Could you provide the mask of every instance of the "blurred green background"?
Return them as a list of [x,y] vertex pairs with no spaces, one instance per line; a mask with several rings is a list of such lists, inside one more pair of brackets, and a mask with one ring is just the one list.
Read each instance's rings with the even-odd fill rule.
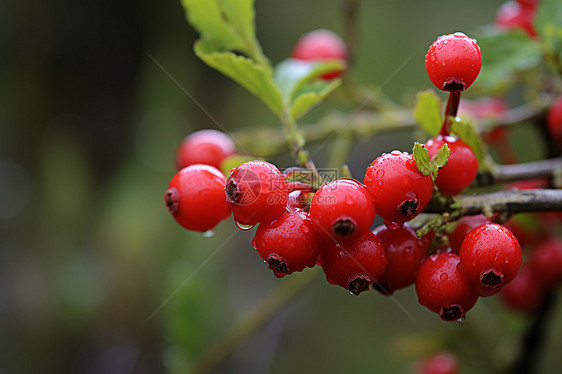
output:
[[[212,119],[194,103],[189,94],[228,130],[260,126],[280,126],[265,106],[239,86],[202,64],[190,50],[197,36],[185,20],[179,1],[29,1],[0,2],[0,373],[186,373],[197,356],[287,279],[276,280],[251,247],[252,232],[238,231],[231,220],[222,222],[211,239],[178,226],[164,207],[163,195],[174,172],[174,151],[182,138],[194,130],[217,127]],[[494,298],[479,301],[463,325],[446,323],[418,304],[412,288],[397,293],[394,300],[372,292],[355,298],[340,288],[329,286],[321,273],[254,336],[240,345],[213,373],[409,373],[415,360],[445,347],[459,355],[465,373],[489,372],[491,356],[504,363],[516,352],[519,335],[529,321],[505,310]],[[422,61],[429,45],[441,34],[462,31],[468,33],[492,21],[501,0],[376,0],[363,0],[360,17],[360,43],[354,75],[362,83],[379,85],[389,97],[411,106],[417,91],[431,86]],[[287,57],[299,35],[319,27],[342,33],[342,0],[256,0],[258,38],[274,64]],[[414,134],[400,133],[358,142],[350,158],[351,173],[361,180],[366,168],[379,153],[395,149],[410,150]],[[543,352],[542,373],[562,371],[559,353],[562,342],[562,319],[558,312],[549,330],[547,350]],[[329,102],[313,111],[302,122],[312,122],[331,109]],[[293,165],[288,154],[273,160],[280,168]],[[313,148],[320,167],[330,150]]]

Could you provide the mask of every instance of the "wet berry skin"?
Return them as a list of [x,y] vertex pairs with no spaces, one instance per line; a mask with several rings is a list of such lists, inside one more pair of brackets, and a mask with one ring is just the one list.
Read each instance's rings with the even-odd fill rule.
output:
[[488,290],[492,294],[501,287],[509,283],[517,274],[522,262],[522,253],[519,243],[513,234],[506,228],[501,225],[493,223],[486,223],[472,230],[466,237],[462,243],[459,256],[463,270],[472,283],[476,286],[482,296],[489,296],[489,294],[482,294]]
[[469,216],[462,217],[458,222],[453,231],[449,236],[449,240],[451,248],[453,253],[459,254],[461,246],[463,241],[470,232],[477,227],[483,224],[491,222],[490,218],[487,217],[481,214],[477,215]]
[[177,149],[175,161],[176,167],[179,170],[187,166],[195,164],[204,164],[213,166],[220,170],[221,164],[225,159],[235,153],[235,146],[231,138],[227,135],[219,131],[208,129],[194,132],[186,137]]
[[207,231],[213,228],[221,221],[228,218],[231,215],[224,191],[224,186],[227,180],[222,173],[212,166],[196,164],[182,169],[172,178],[164,198],[167,208],[177,222],[188,230],[199,231]]
[[433,355],[423,360],[419,365],[416,370],[416,374],[458,374],[460,373],[458,360],[457,360],[456,356],[449,352],[444,351]]
[[[340,36],[329,30],[323,29],[318,29],[302,36],[295,46],[291,54],[291,58],[307,61],[328,61],[339,60],[348,61],[348,53],[346,45]],[[337,70],[320,76],[325,80],[330,80],[336,78],[341,75],[342,70]]]
[[370,229],[375,217],[375,211],[372,199],[365,186],[353,179],[338,179],[322,186],[315,194],[310,205],[310,217],[317,232],[329,239],[337,240],[343,238],[348,238],[353,236],[358,237]]
[[549,109],[547,115],[547,127],[550,134],[557,143],[558,145],[562,146],[562,97],[558,97],[554,102]]
[[453,196],[458,194],[472,183],[478,171],[478,160],[470,147],[464,142],[458,138],[450,136],[442,136],[440,135],[435,138],[428,140],[425,144],[429,154],[432,159],[446,143],[450,151],[447,163],[443,168],[439,169],[435,183],[442,194],[446,196]]
[[278,218],[285,212],[289,193],[289,187],[287,182],[276,166],[265,161],[254,160],[245,163],[239,166],[231,172],[230,176],[226,183],[225,189],[227,200],[232,210],[236,222],[243,225],[254,225],[260,222],[268,222]]
[[381,241],[385,250],[386,259],[388,263],[385,272],[378,278],[378,282],[372,286],[383,294],[390,295],[396,290],[404,288],[413,284],[415,280],[419,267],[426,255],[428,246],[426,241],[418,237],[415,231],[410,227],[406,225],[396,230],[390,230],[384,224],[374,229],[374,233]]
[[376,213],[380,215],[388,225],[397,227],[418,215],[428,204],[433,192],[433,183],[429,175],[425,176],[418,170],[413,156],[399,151],[395,151],[379,156],[368,168],[365,175],[365,184],[374,202]]
[[348,290],[355,295],[367,290],[386,269],[387,263],[383,246],[379,238],[375,236],[372,232],[368,231],[359,238],[353,238],[342,241],[338,244],[327,239],[321,250],[321,265],[329,283],[338,285]]
[[502,300],[507,307],[515,311],[532,313],[538,311],[543,301],[544,293],[542,286],[528,265],[524,264],[515,278],[501,290],[500,295]]
[[320,251],[322,239],[314,229],[307,213],[299,210],[300,211],[287,212],[279,218],[268,223],[263,223],[259,225],[252,243],[255,248],[262,259],[267,262],[274,275],[279,278],[297,271],[301,271],[307,267],[314,267]]
[[453,321],[463,319],[466,312],[472,308],[477,301],[478,295],[474,289],[472,284],[461,269],[459,256],[453,253],[438,253],[429,256],[422,264],[419,269],[415,284],[419,303],[425,306],[432,311],[439,314],[440,318],[447,321]]
[[453,92],[456,91],[464,91],[474,82],[480,71],[482,60],[480,49],[475,40],[470,38],[463,33],[457,32],[453,34],[440,36],[430,47],[425,57],[425,63],[427,72],[432,83],[440,90]]
[[553,289],[559,286],[562,281],[562,240],[556,238],[552,238],[537,246],[531,256],[529,263],[530,267],[538,281],[547,289]]

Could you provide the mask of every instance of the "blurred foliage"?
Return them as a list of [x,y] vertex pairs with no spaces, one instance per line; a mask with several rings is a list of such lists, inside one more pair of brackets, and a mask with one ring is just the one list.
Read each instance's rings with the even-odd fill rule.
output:
[[[197,129],[221,126],[232,130],[256,125],[279,126],[269,110],[243,89],[203,64],[191,51],[197,35],[186,22],[180,2],[117,1],[83,2],[56,0],[50,3],[13,1],[0,3],[0,279],[0,373],[182,373],[196,356],[284,280],[276,280],[251,248],[251,232],[238,232],[231,221],[222,222],[211,239],[184,230],[176,224],[165,209],[162,196],[174,172],[173,154],[182,137]],[[347,373],[354,372],[407,373],[415,360],[444,346],[461,353],[465,373],[488,372],[491,357],[483,356],[481,347],[500,360],[508,361],[528,320],[503,309],[494,298],[480,300],[464,326],[444,323],[418,304],[411,288],[389,299],[374,293],[355,298],[319,277],[259,332],[217,369],[216,373]],[[375,83],[394,100],[411,105],[417,92],[431,86],[423,65],[424,53],[437,35],[458,31],[468,33],[491,21],[501,1],[449,1],[382,0],[362,2],[355,78],[363,84]],[[258,0],[256,6],[257,36],[274,65],[285,59],[301,34],[320,27],[342,32],[342,0]],[[375,156],[393,149],[410,149],[414,134],[396,133],[360,141],[353,147],[349,164],[352,174],[361,175]],[[542,373],[561,372],[562,316],[559,312],[551,325]],[[523,161],[541,157],[539,139],[531,127],[520,127],[511,135]],[[350,109],[346,105],[330,103],[309,113],[302,121],[311,122],[330,109]],[[320,165],[328,158],[329,148],[320,146],[309,149]],[[273,161],[283,168],[294,162],[286,154]]]

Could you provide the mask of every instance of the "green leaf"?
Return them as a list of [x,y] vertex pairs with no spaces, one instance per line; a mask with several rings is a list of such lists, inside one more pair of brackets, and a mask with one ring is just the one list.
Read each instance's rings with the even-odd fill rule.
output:
[[[275,69],[274,78],[277,85],[283,94],[283,98],[287,103],[291,103],[297,92],[302,93],[303,87],[313,80],[328,72],[336,70],[342,70],[346,67],[343,61],[315,62],[305,61],[293,59],[286,59],[277,65]],[[312,91],[320,91],[317,88]]]
[[[251,40],[255,37],[255,27],[254,23],[255,19],[254,6],[254,0],[217,0],[220,7],[223,11],[223,16],[244,39]],[[203,0],[204,2],[208,2],[210,0]]]
[[303,116],[317,104],[323,100],[341,84],[341,79],[336,79],[329,82],[322,81],[318,81],[306,86],[298,95],[293,102],[291,108],[291,115],[294,121]]
[[414,110],[414,117],[424,130],[432,136],[436,136],[440,131],[443,125],[444,120],[441,114],[441,102],[433,90],[430,89],[417,94],[417,101]]
[[438,169],[443,168],[447,163],[451,152],[447,144],[444,144],[440,149],[436,155],[431,159],[431,165],[433,170],[435,174],[438,172]]
[[227,22],[224,16],[224,12],[219,6],[216,0],[181,0],[183,6],[185,10],[188,21],[199,33],[202,39],[214,44],[217,50],[226,51],[234,50],[248,52],[248,44],[244,39],[241,32],[238,32],[231,23]]
[[246,57],[238,56],[231,52],[216,52],[213,46],[201,40],[196,42],[194,49],[197,56],[202,59],[205,63],[229,77],[244,87],[263,101],[276,115],[281,116],[283,112],[283,103],[281,93],[274,83],[270,70]]
[[484,143],[481,138],[470,123],[463,121],[459,120],[459,117],[452,120],[451,133],[457,136],[471,148],[475,154],[480,164],[482,164],[485,154],[485,147]]
[[478,36],[478,44],[481,50],[483,60],[482,67],[476,82],[479,88],[485,91],[493,93],[504,91],[513,85],[517,74],[527,71],[536,67],[541,63],[542,57],[540,44],[529,38],[522,30],[514,30],[507,32],[500,31],[492,29],[488,29]]
[[416,162],[418,170],[424,175],[428,175],[432,173],[432,169],[428,151],[423,144],[416,142],[413,148],[413,156]]

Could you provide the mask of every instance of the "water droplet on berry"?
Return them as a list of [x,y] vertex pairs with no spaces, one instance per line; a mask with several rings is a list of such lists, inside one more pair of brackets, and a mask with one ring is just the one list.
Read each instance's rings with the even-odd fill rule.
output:
[[380,169],[376,171],[375,176],[378,179],[382,179],[384,177],[385,171],[381,169]]
[[396,222],[392,222],[384,220],[384,224],[386,225],[388,229],[392,230],[396,230],[400,229],[403,225],[403,223]]
[[354,200],[352,196],[348,195],[345,197],[345,201],[348,205],[352,205],[354,202]]
[[235,220],[236,221],[234,221],[237,227],[242,230],[245,231],[251,230],[254,226],[255,225],[251,225],[243,224]]
[[463,323],[465,318],[464,316],[459,318],[456,320],[456,322],[461,323]]
[[446,281],[448,278],[448,274],[446,273],[441,273],[440,277],[438,278],[442,281]]
[[310,231],[309,227],[305,225],[301,225],[300,230],[305,234],[309,233]]
[[212,230],[208,230],[202,233],[203,237],[208,238],[212,238],[215,234],[216,233]]
[[413,247],[409,246],[404,249],[404,257],[407,262],[412,262],[414,259],[414,251]]

